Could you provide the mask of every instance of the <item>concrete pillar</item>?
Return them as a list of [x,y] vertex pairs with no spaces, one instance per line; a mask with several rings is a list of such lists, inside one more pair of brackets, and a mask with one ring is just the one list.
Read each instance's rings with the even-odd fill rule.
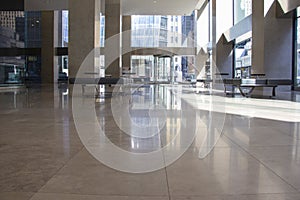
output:
[[264,29],[264,0],[253,0],[252,3],[252,62],[251,73],[254,74],[265,74],[264,65]]
[[284,13],[287,13],[295,9],[300,6],[300,0],[277,0],[281,6],[282,9]]
[[[212,0],[210,1],[211,5],[211,35],[212,51],[212,60],[214,64],[216,61],[217,54],[216,47],[216,36],[217,38],[216,31],[216,0]],[[213,73],[212,75],[214,75]]]
[[228,73],[228,75],[226,76],[222,76],[222,78],[231,78],[234,76],[232,64],[233,62],[233,42],[227,42],[225,37],[226,36],[222,35],[218,42],[216,46],[217,55],[216,62],[217,69],[218,69],[220,73]]
[[41,54],[41,59],[42,57],[41,64],[41,77],[42,83],[54,83],[54,64],[55,66],[54,59],[55,54],[54,41],[54,11],[42,11],[41,18],[42,23],[41,30],[42,43]]
[[[106,67],[105,74],[108,75],[108,74],[114,77],[120,77],[121,69],[120,57],[121,51],[120,53],[121,45],[121,0],[105,0],[105,54],[104,52],[105,58],[105,69]],[[110,39],[108,43],[107,39],[113,37],[113,39]]]
[[[100,38],[99,32],[100,30],[100,10],[101,0],[87,0],[83,1],[73,0],[69,0],[69,42],[68,46],[69,62],[69,77],[72,78],[76,77],[77,72],[87,55],[95,48],[100,46],[99,42]],[[86,66],[85,71],[88,72],[95,72],[95,62],[93,63],[89,62],[91,66]],[[100,55],[94,55],[96,60]]]
[[[62,16],[61,11],[54,11],[54,44],[54,48],[58,47],[62,47],[62,29],[61,18]],[[56,83],[59,77],[59,57],[55,55],[54,56],[53,74],[54,82]]]
[[[293,41],[293,26],[294,20],[293,16],[286,17],[282,18],[277,18],[277,5],[275,1],[269,11],[265,17],[265,50],[264,67],[265,73],[267,78],[273,78],[292,79],[292,77],[293,55],[294,50],[292,45]],[[290,89],[289,87],[280,86],[275,90],[285,90]]]
[[[130,49],[131,47],[131,36],[130,32],[131,28],[131,16],[123,16],[122,19],[122,31],[126,33],[124,34],[122,34],[122,48],[126,50]],[[122,69],[125,70],[130,70],[131,62],[131,52],[127,52],[129,53],[122,53]]]

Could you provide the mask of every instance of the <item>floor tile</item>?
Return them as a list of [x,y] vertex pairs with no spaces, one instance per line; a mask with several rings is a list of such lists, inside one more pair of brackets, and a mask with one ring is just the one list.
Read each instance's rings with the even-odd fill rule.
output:
[[300,150],[296,144],[295,146],[273,147],[255,147],[257,148],[252,147],[249,151],[252,155],[263,163],[271,170],[278,175],[287,182],[295,187],[300,191]]
[[0,192],[0,199],[3,200],[29,200],[33,194],[33,193],[16,192],[15,192]]
[[168,181],[171,195],[205,195],[228,194],[255,194],[293,192],[297,191],[277,176],[248,154],[236,148],[216,148],[203,160],[198,159],[198,151],[188,151],[185,155],[172,165],[167,168]]
[[[298,122],[286,122],[267,119],[251,116],[216,113],[193,109],[184,101],[177,101],[176,106],[181,106],[181,110],[174,110],[173,117],[168,119],[168,124],[162,128],[159,137],[148,139],[142,139],[131,137],[120,130],[111,111],[112,107],[110,99],[94,104],[98,119],[84,124],[88,127],[96,122],[100,123],[111,142],[126,150],[137,153],[143,153],[158,149],[169,142],[179,133],[180,140],[170,146],[171,149],[186,148],[185,144],[187,130],[202,130],[196,141],[192,142],[187,151],[179,160],[162,170],[144,174],[132,174],[119,172],[103,165],[92,156],[84,149],[76,128],[72,111],[72,96],[64,95],[55,87],[43,86],[29,89],[17,94],[17,101],[13,102],[14,93],[0,93],[0,121],[1,125],[0,138],[0,199],[27,200],[33,195],[33,200],[62,199],[84,199],[91,200],[96,199],[115,200],[168,200],[170,194],[172,200],[198,199],[217,200],[298,200],[300,191],[299,152],[300,131]],[[200,159],[199,149],[212,146],[208,155],[204,159]],[[146,117],[139,111],[135,111],[130,114],[135,115],[134,122],[138,122],[141,118]],[[178,118],[179,112],[193,113],[183,120]],[[236,101],[232,99],[230,105],[238,111],[242,104],[232,105]],[[286,102],[280,102],[281,110],[284,116],[289,115],[283,109]],[[268,101],[259,100],[260,106],[264,107]],[[223,105],[218,104],[213,106],[222,110]],[[192,103],[197,104],[198,99],[192,99]],[[237,99],[241,103],[249,99]],[[191,129],[183,129],[179,125],[184,126]],[[140,97],[150,98],[144,94]],[[93,95],[85,97],[93,99]],[[206,132],[208,137],[204,141]],[[142,103],[143,108],[147,105]],[[249,109],[250,115],[253,110]]]
[[171,200],[297,200],[300,198],[300,194],[261,194],[259,195],[232,195],[212,196],[182,196],[172,197]]
[[230,128],[225,128],[224,131],[224,135],[229,138],[232,142],[243,147],[244,148],[259,146],[263,147],[268,146],[277,146],[292,145],[295,143],[295,139],[287,135],[282,134],[281,132],[271,127],[232,127]]
[[132,196],[115,196],[113,195],[109,196],[89,195],[84,195],[66,194],[62,194],[44,193],[38,193],[34,195],[30,200],[54,200],[52,199],[61,200],[169,200],[169,197],[158,197]]
[[140,196],[144,195],[149,196],[153,195],[155,196],[159,195],[161,196],[168,195],[168,191],[165,170],[162,170],[150,173],[142,174],[130,174],[117,171],[105,166],[95,159],[85,150],[84,150],[76,156],[56,175],[40,190],[41,192],[60,193],[86,194],[107,195],[129,195]]

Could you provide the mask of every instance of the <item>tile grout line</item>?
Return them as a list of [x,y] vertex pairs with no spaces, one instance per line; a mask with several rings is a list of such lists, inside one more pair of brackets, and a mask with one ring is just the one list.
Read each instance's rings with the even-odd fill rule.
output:
[[[165,167],[164,168],[166,180],[168,195],[168,199],[171,200],[170,189],[168,178],[167,167],[165,157],[164,151],[162,151],[163,158]],[[163,144],[161,139],[161,148],[163,148]]]
[[87,196],[104,197],[144,197],[155,198],[159,197],[157,198],[163,198],[167,196],[161,195],[132,195],[128,194],[130,195],[113,194],[87,194],[73,193],[59,192],[61,193],[55,192],[39,192],[39,194],[48,195],[46,194],[51,195],[51,194],[58,195],[66,195],[83,196]]
[[165,170],[166,178],[167,187],[168,193],[168,199],[171,200],[170,190],[168,178],[167,167],[166,165],[164,169]]
[[257,158],[247,150],[232,140],[231,138],[224,134],[224,138],[225,137],[242,150],[240,151],[243,151],[249,155],[255,160],[257,161],[267,169],[280,179],[285,183],[295,190],[298,194],[300,191],[299,189],[298,189],[282,177],[279,175],[273,170],[264,163]]
[[45,184],[43,184],[37,192],[33,192],[35,193],[28,199],[30,200],[38,193],[43,193],[41,192],[40,192],[42,188],[48,184],[50,180],[56,176],[59,172],[60,171],[76,156],[83,150],[85,149],[84,145],[79,151],[78,149],[78,152],[73,155],[70,159],[57,170],[55,174],[46,181]]

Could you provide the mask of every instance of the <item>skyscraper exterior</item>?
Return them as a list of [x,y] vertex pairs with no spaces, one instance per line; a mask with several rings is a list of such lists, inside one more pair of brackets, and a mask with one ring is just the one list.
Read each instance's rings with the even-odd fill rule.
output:
[[164,16],[154,15],[150,16],[144,15],[137,16],[132,16],[132,39],[131,41],[132,47],[177,47],[181,46],[182,39],[181,38],[181,16]]
[[[188,16],[182,16],[181,18],[182,24],[181,29],[182,27],[182,44],[183,46],[194,47],[196,44],[196,39],[195,37],[197,28],[196,30],[195,25],[195,12],[193,12],[192,15]],[[194,57],[182,56],[181,67],[182,65],[182,76],[185,77],[186,77],[189,72],[192,71],[193,67],[192,68],[191,64],[194,63]]]
[[20,17],[24,17],[24,12],[22,11],[1,11],[0,14],[0,24],[2,27],[6,27],[11,29],[15,31],[16,31],[16,18]]

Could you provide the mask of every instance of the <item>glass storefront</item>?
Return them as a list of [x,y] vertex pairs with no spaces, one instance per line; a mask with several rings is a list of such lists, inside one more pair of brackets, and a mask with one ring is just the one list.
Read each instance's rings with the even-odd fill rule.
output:
[[252,39],[250,38],[247,39],[236,43],[235,48],[235,71],[234,69],[235,74],[234,78],[249,78],[251,75],[251,59],[252,49],[251,51],[252,43]]
[[24,84],[24,78],[25,72],[24,65],[20,65],[8,64],[1,63],[0,66],[0,86],[21,85]]
[[[36,82],[40,82],[41,60],[39,53],[37,53],[36,49],[41,48],[41,12],[31,11],[23,12],[25,11],[0,11],[0,48],[6,49],[5,50],[4,54],[0,55],[1,75],[1,81],[2,87],[4,84],[11,85],[13,84],[18,85],[24,83],[24,79],[29,80],[33,80]],[[25,49],[28,55],[19,55],[14,49],[20,50],[21,49]]]
[[25,74],[26,80],[26,81],[31,82],[37,83],[41,82],[41,56],[26,56]]

